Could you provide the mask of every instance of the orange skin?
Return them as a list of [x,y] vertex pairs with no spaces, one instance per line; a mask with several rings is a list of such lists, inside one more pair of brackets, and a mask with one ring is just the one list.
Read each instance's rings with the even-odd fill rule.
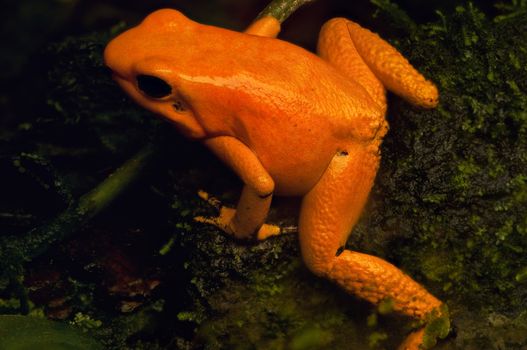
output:
[[[299,227],[299,236],[303,260],[314,273],[334,281],[347,291],[376,304],[387,298],[393,300],[394,310],[423,320],[442,303],[396,267],[377,257],[346,250],[337,255],[359,217],[374,181],[380,160],[379,146],[387,130],[385,88],[422,107],[431,108],[437,106],[438,94],[436,87],[424,78],[392,47],[375,34],[344,18],[331,19],[321,30],[317,56],[299,47],[275,38],[281,28],[279,22],[271,16],[258,20],[243,33],[195,23],[176,10],[160,10],[148,16],[140,25],[125,32],[110,42],[105,51],[105,61],[114,73],[114,79],[140,105],[172,121],[186,137],[200,140],[239,175],[245,185],[237,209],[221,207],[219,217],[195,219],[216,226],[240,239],[254,238],[262,239],[281,233],[281,227],[265,223],[273,194],[303,196]],[[425,333],[421,329],[408,337],[400,349],[417,349]],[[200,191],[200,196],[211,201],[206,193]]]

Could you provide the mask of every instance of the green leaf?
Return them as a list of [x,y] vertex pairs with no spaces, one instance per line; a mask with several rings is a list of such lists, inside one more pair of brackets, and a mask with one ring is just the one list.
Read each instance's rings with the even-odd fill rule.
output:
[[94,350],[103,349],[101,345],[86,335],[81,333],[75,328],[64,323],[50,321],[45,319],[28,316],[10,315],[0,315],[0,349],[7,350],[31,350],[35,349],[44,350]]

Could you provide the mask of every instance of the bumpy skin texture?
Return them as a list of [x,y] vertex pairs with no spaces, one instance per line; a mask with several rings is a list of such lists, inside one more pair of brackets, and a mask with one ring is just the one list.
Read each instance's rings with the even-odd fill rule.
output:
[[[271,17],[265,17],[252,24],[244,34],[196,23],[174,10],[160,10],[147,17],[140,25],[125,32],[111,42],[105,50],[105,61],[114,73],[114,78],[133,99],[146,108],[173,121],[185,136],[200,140],[239,175],[245,185],[236,210],[222,207],[217,218],[196,218],[215,225],[238,238],[265,238],[280,233],[280,227],[264,223],[274,194],[303,196],[299,227],[299,238],[304,261],[313,272],[335,282],[347,291],[373,303],[391,298],[395,310],[423,320],[441,306],[441,302],[396,267],[379,258],[346,250],[338,254],[359,217],[374,181],[380,159],[379,146],[388,128],[384,117],[386,110],[385,88],[422,107],[434,107],[439,99],[436,87],[419,74],[394,48],[373,33],[346,19],[338,18],[327,22],[321,30],[317,56],[291,44],[274,38],[279,32],[279,23]],[[422,328],[407,338],[401,349],[417,349],[424,337]]]

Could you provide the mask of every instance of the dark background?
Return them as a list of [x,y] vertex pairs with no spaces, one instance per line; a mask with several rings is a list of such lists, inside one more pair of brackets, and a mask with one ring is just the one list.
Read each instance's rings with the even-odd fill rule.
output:
[[[160,0],[146,1],[135,0],[131,1],[49,0],[24,0],[20,1],[2,1],[2,10],[0,18],[2,48],[0,58],[2,85],[2,93],[9,89],[5,83],[20,74],[31,55],[51,41],[59,41],[66,36],[72,35],[76,36],[100,30],[105,30],[121,21],[131,25],[136,24],[149,13],[157,9],[165,7],[180,9],[190,18],[202,22],[238,30],[242,30],[264,8],[268,1],[256,0],[241,1],[233,0],[209,1],[204,0],[190,1],[164,1]],[[286,40],[293,41],[305,47],[313,49],[319,28],[327,19],[338,16],[345,16],[377,31],[383,32],[383,22],[374,19],[375,7],[367,0],[346,1],[338,0],[319,0],[299,10],[284,24],[281,37]],[[454,0],[432,0],[428,1],[410,0],[393,1],[409,14],[412,19],[420,24],[437,18],[436,11],[450,12],[458,5],[465,2]],[[472,2],[489,14],[494,14],[495,10],[490,1],[479,0]]]

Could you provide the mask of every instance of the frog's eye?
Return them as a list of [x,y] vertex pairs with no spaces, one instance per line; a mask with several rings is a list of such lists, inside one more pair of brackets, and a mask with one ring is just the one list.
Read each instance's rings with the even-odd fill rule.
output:
[[139,75],[136,77],[137,81],[137,85],[140,90],[144,93],[150,97],[155,98],[162,98],[167,96],[171,94],[172,90],[171,86],[163,80],[154,76],[146,75]]

